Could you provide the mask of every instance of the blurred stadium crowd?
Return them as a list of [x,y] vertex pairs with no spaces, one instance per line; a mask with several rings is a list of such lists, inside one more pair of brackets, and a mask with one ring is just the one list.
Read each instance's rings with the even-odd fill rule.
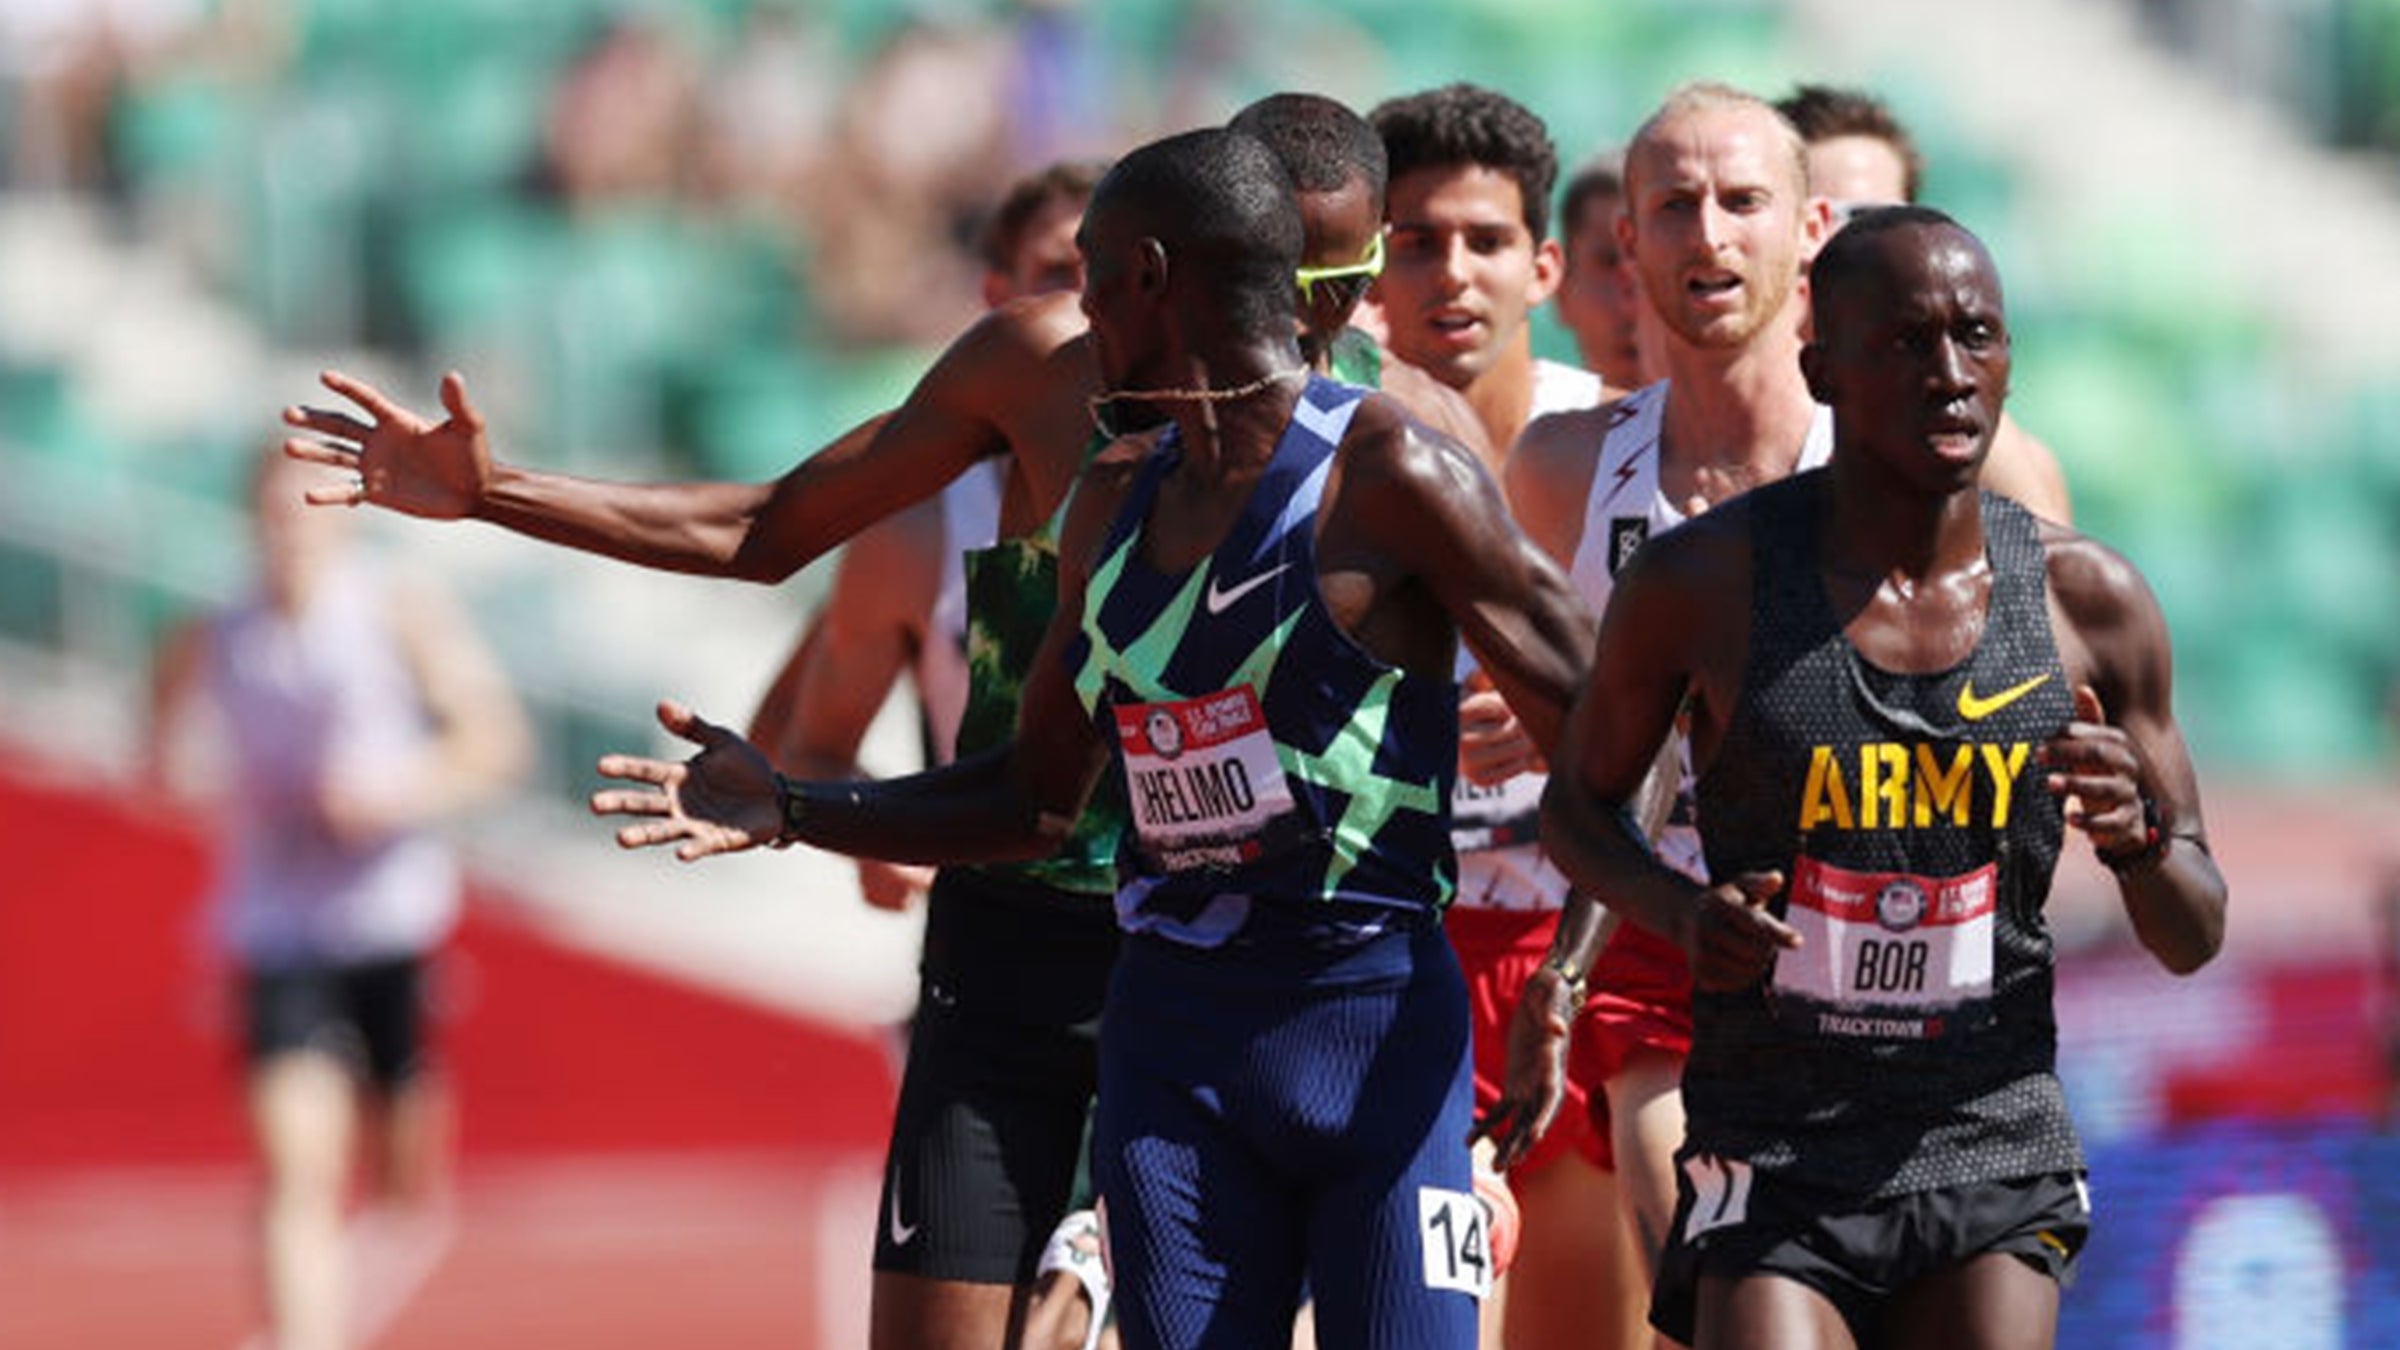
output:
[[[2041,160],[2075,148],[2012,143],[1960,105],[1944,52],[1896,63],[1840,42],[1846,7],[1866,22],[1904,6],[1831,0],[1497,0],[1440,8],[1387,0],[917,0],[0,0],[0,733],[60,735],[107,761],[157,634],[194,602],[225,597],[241,575],[239,500],[250,455],[323,364],[363,364],[424,403],[439,369],[468,371],[512,458],[617,478],[767,477],[897,397],[978,307],[972,246],[983,210],[1016,173],[1063,155],[1102,155],[1286,87],[1319,90],[1358,105],[1458,78],[1502,87],[1541,113],[1570,163],[1616,145],[1662,92],[1697,74],[1776,92],[1830,74],[1886,94],[1928,152],[1925,195],[1989,240],[2011,288],[2017,416],[2061,454],[2083,527],[2133,556],[2157,587],[2176,636],[2180,717],[2212,782],[2387,787],[2400,705],[2400,360],[2335,360],[2289,331],[2290,307],[2355,286],[2348,257],[2285,268],[2273,298],[2229,281],[2272,217],[2310,214],[2315,202],[2251,198],[2247,215],[2212,216],[2145,182],[2156,164],[2110,165],[2127,190],[2065,220],[2035,188]],[[2379,940],[2299,977],[2255,972],[2164,990],[2101,960],[2061,979],[2064,1071],[2096,1144],[2134,1152],[2179,1119],[2375,1120],[2387,1084],[2396,918]],[[444,562],[480,573],[464,590],[531,700],[553,803],[580,801],[594,752],[641,737],[662,673],[713,665],[731,706],[764,682],[824,569],[761,601],[644,587],[527,548],[484,555],[458,545]],[[2379,180],[2382,239],[2400,241],[2400,0],[2118,0],[2125,29],[2226,103],[2266,111],[2291,149]],[[2325,1207],[2234,1215],[2376,1274],[2348,1325],[2400,1326],[2400,1200],[2388,1154],[2339,1134],[2311,1143],[2289,1192]],[[2201,1232],[2218,1159],[2255,1143],[2174,1152],[2144,1212]],[[2134,1326],[2162,1299],[2218,1297],[2167,1271],[2096,1279]],[[2249,167],[2231,153],[2199,171],[2239,181]],[[1545,318],[1536,347],[1566,357],[1565,336]],[[2207,161],[2165,129],[2161,154]]]
[[[78,477],[132,477],[224,502],[264,410],[299,393],[267,375],[364,346],[395,362],[467,369],[518,455],[619,476],[767,477],[890,399],[976,308],[971,243],[980,213],[1012,174],[1063,154],[1102,154],[1280,87],[1312,87],[1358,101],[1463,76],[1511,90],[1545,115],[1570,162],[1613,145],[1664,88],[1697,71],[1773,88],[1792,79],[1795,29],[1823,29],[1825,5],[1516,3],[1427,11],[1382,0],[1319,0],[1264,16],[1233,0],[915,4],[726,0],[677,5],[497,0],[116,0],[86,5],[17,0],[1,9],[9,205],[0,278],[0,423],[22,512],[57,527],[84,489],[44,501],[24,460],[74,461]],[[2033,214],[2027,149],[1976,136],[1934,69],[1875,73],[1929,150],[1927,198],[1969,218],[2000,250],[2018,317],[2018,410],[2065,457],[2083,521],[2146,567],[2177,625],[2183,707],[2206,760],[2284,776],[2370,771],[2389,754],[2384,698],[2400,661],[2400,605],[2350,577],[2391,575],[2400,547],[2400,372],[2328,373],[2286,341],[2269,309],[2217,280],[2249,237],[2244,220],[2181,220],[2173,198],[2139,198],[2068,227]],[[2279,97],[2326,146],[2400,144],[2400,6],[2385,0],[2219,6],[2146,0],[2137,31],[2163,36],[2236,99]],[[0,636],[41,647],[71,640],[58,559],[11,539]],[[209,584],[211,541],[171,524],[128,543],[136,592],[164,573]],[[148,268],[197,284],[204,306],[136,285]],[[129,636],[137,645],[169,605],[136,599]]]

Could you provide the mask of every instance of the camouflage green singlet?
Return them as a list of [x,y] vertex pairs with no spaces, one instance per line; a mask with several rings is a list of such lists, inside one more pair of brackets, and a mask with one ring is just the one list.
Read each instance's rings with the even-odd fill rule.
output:
[[[957,739],[957,754],[962,758],[1006,742],[1014,736],[1027,675],[1058,602],[1058,531],[1067,507],[1062,503],[1056,514],[1033,533],[965,552],[968,692]],[[1033,881],[1059,890],[1105,898],[1115,895],[1117,842],[1124,819],[1123,797],[1115,774],[1104,776],[1068,839],[1051,856],[1031,862],[983,865],[979,870]],[[1110,442],[1097,434],[1085,452],[1086,463]]]

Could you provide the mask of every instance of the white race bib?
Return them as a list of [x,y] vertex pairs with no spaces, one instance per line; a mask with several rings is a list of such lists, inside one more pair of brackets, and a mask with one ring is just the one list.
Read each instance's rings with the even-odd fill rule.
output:
[[1479,1299],[1488,1297],[1493,1279],[1486,1213],[1483,1202],[1471,1193],[1422,1186],[1419,1191],[1420,1225],[1425,1287],[1463,1292]]
[[1294,801],[1255,691],[1248,685],[1186,701],[1119,704],[1114,708],[1133,824],[1143,849],[1165,870],[1238,866],[1260,857],[1267,826],[1294,811]]
[[1901,873],[1858,873],[1803,856],[1795,862],[1784,921],[1803,938],[1802,947],[1779,954],[1773,982],[1781,1013],[1818,1035],[1887,1040],[1931,1040],[1956,1029],[1962,1010],[1987,1002],[1992,994],[1998,873],[1996,863],[1953,878],[1927,878]]
[[1462,852],[1537,843],[1539,839],[1539,814],[1548,776],[1538,773],[1519,773],[1495,785],[1476,785],[1460,774],[1455,782],[1452,795],[1453,847]]

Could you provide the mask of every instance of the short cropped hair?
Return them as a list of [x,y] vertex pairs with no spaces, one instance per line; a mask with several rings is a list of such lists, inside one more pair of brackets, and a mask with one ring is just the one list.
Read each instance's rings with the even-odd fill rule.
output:
[[1523,222],[1537,244],[1547,238],[1550,198],[1559,172],[1555,147],[1541,118],[1518,102],[1494,90],[1467,83],[1458,83],[1393,99],[1378,105],[1368,116],[1388,151],[1390,176],[1394,181],[1422,167],[1476,166],[1503,172],[1514,178],[1520,191]]
[[1775,104],[1809,146],[1843,136],[1860,136],[1882,141],[1899,157],[1904,169],[1904,200],[1914,203],[1920,195],[1925,162],[1911,134],[1884,102],[1863,90],[1805,83]]
[[1245,329],[1294,331],[1298,291],[1291,280],[1303,257],[1304,229],[1291,177],[1267,145],[1243,132],[1211,127],[1166,137],[1129,152],[1101,179],[1088,214],[1121,212],[1138,233],[1159,239],[1174,260],[1192,264],[1231,322]]
[[1099,179],[1108,167],[1105,161],[1077,160],[1059,162],[1018,179],[986,220],[978,236],[977,253],[984,265],[993,272],[1009,272],[1013,267],[1027,231],[1037,216],[1054,203],[1073,202],[1079,206],[1088,202]]
[[1625,160],[1626,190],[1629,196],[1635,189],[1633,170],[1637,159],[1633,151],[1656,134],[1662,126],[1690,115],[1717,110],[1751,108],[1761,111],[1771,120],[1786,143],[1796,181],[1804,194],[1808,186],[1806,146],[1798,131],[1773,103],[1732,85],[1713,81],[1698,81],[1683,85],[1670,93],[1640,127],[1628,145]]
[[1624,187],[1620,158],[1612,154],[1594,159],[1571,176],[1561,194],[1559,212],[1562,240],[1575,235],[1584,207],[1595,198],[1623,197]]
[[1973,243],[1978,250],[1985,250],[1981,240],[1953,217],[1937,209],[1911,204],[1861,208],[1819,251],[1809,269],[1812,315],[1818,333],[1826,332],[1824,320],[1831,297],[1845,291],[1867,268],[1884,235],[1903,229],[1929,227],[1954,230]]
[[1375,201],[1382,201],[1388,182],[1388,158],[1384,142],[1373,126],[1346,105],[1326,96],[1290,91],[1267,96],[1238,111],[1226,126],[1258,138],[1281,160],[1299,192],[1322,193],[1338,191],[1354,178],[1364,178]]

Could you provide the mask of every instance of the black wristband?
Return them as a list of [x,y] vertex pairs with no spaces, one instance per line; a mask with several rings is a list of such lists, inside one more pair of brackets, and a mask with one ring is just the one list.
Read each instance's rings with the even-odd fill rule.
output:
[[771,846],[780,850],[797,843],[799,830],[806,813],[806,803],[796,782],[778,772],[774,776],[775,799],[780,823],[779,831]]
[[2171,846],[2173,836],[2162,826],[2159,808],[2154,798],[2145,793],[2139,799],[2142,810],[2144,834],[2141,843],[2131,847],[2112,850],[2095,847],[2094,854],[2101,863],[2119,876],[2151,866],[2163,859]]

